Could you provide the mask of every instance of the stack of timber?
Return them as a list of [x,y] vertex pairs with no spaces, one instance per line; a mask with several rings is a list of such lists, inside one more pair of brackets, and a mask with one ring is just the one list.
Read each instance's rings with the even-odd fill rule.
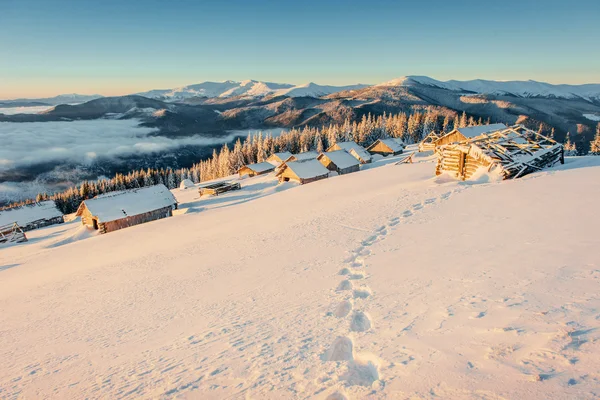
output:
[[11,243],[15,243],[26,242],[27,238],[22,228],[15,222],[15,223],[0,226],[0,244]]
[[205,194],[210,195],[214,195],[215,196],[228,191],[237,190],[241,189],[240,183],[234,182],[217,182],[219,183],[210,184],[199,188],[199,192],[200,196]]
[[564,153],[563,146],[555,141],[525,127],[518,124],[507,128],[488,133],[457,143],[452,143],[437,147],[436,151],[438,158],[436,169],[436,175],[446,172],[462,180],[469,180],[479,169],[484,168],[488,171],[495,171],[502,175],[504,179],[518,178],[525,175],[559,163],[564,163]]

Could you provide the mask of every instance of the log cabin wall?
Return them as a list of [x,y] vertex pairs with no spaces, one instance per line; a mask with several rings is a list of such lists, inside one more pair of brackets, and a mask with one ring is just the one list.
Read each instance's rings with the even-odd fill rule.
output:
[[166,207],[138,215],[130,216],[118,220],[102,223],[102,221],[99,225],[99,229],[101,233],[106,233],[121,229],[140,224],[172,216],[172,206]]

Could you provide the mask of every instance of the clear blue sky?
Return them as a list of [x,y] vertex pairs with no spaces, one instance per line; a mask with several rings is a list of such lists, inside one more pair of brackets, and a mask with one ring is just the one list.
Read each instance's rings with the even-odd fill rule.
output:
[[439,79],[539,80],[554,83],[600,83],[600,1],[509,0],[487,1],[418,1],[338,0],[270,1],[248,0],[233,1],[149,0],[0,0],[0,98],[47,96],[70,92],[115,95],[157,88],[166,88],[207,81],[257,79],[301,84],[311,81],[324,84],[376,83],[405,75],[426,75]]

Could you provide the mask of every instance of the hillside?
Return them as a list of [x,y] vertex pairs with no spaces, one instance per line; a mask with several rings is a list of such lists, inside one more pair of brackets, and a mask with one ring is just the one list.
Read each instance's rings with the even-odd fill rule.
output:
[[0,250],[0,358],[8,361],[0,371],[0,397],[111,398],[328,398],[424,398],[597,398],[600,364],[597,234],[600,218],[594,211],[600,192],[600,157],[568,157],[565,165],[514,181],[465,183],[434,176],[432,159],[420,156],[414,164],[393,165],[393,159],[377,161],[360,172],[300,186],[275,184],[272,175],[242,180],[243,190],[217,197],[198,199],[195,190],[174,191],[180,202],[180,215],[92,238],[76,221],[31,232],[29,243]]

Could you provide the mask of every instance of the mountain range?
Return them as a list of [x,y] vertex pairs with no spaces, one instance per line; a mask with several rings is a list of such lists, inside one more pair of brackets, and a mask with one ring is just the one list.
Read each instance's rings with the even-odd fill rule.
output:
[[600,84],[570,85],[556,85],[533,81],[492,81],[488,80],[442,81],[423,76],[406,76],[375,85],[328,86],[315,84],[297,85],[249,80],[245,81],[206,82],[173,89],[155,90],[125,96],[109,97],[65,95],[47,99],[20,99],[0,102],[2,104],[34,102],[56,106],[41,113],[6,115],[0,114],[0,121],[16,122],[85,120],[102,118],[125,119],[139,118],[143,126],[158,128],[158,135],[173,136],[226,131],[233,129],[309,126],[343,122],[346,118],[357,119],[366,114],[409,112],[427,107],[433,107],[450,112],[465,112],[473,116],[511,124],[526,121],[532,125],[544,123],[557,129],[559,139],[568,132],[582,135],[577,139],[584,141],[592,137],[595,125],[600,115]]

